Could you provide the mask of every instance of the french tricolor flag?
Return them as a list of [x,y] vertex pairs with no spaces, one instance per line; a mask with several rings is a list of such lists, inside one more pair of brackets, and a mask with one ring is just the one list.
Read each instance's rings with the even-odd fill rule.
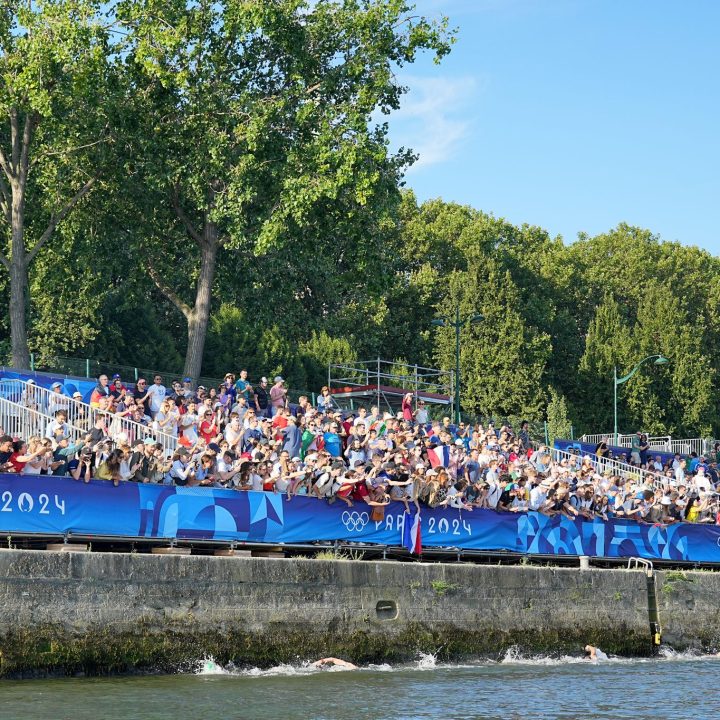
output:
[[422,553],[421,536],[421,520],[419,511],[415,514],[414,519],[407,511],[404,516],[402,542],[403,546],[412,554],[420,555]]
[[450,447],[443,445],[427,449],[428,458],[432,467],[432,468],[443,467],[448,467],[450,462]]

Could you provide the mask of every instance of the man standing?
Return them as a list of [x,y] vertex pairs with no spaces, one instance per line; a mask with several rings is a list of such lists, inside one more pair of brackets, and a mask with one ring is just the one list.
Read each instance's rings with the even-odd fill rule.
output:
[[112,377],[112,383],[109,387],[110,394],[117,399],[121,398],[125,394],[127,390],[126,386],[122,383],[121,376],[116,372]]
[[91,395],[90,402],[91,406],[98,407],[100,398],[109,398],[111,393],[110,392],[109,383],[107,375],[103,374],[98,377],[98,382]]
[[253,393],[253,388],[247,379],[248,373],[246,369],[242,369],[238,379],[235,384],[235,389],[238,397],[243,396],[247,402],[249,402],[250,394]]
[[56,381],[51,386],[52,391],[48,399],[47,414],[50,415],[55,415],[60,410],[67,411],[69,404],[69,399],[62,391],[62,383]]
[[267,385],[268,381],[266,377],[261,378],[260,386],[256,388],[254,392],[256,411],[257,417],[269,417],[270,409],[270,396]]
[[530,435],[529,426],[529,421],[522,421],[520,426],[520,430],[518,438],[520,444],[522,448],[522,450],[526,452],[532,448],[532,443]]
[[417,409],[415,415],[415,420],[419,425],[423,425],[427,424],[428,420],[428,412],[424,400],[418,400],[417,405]]
[[274,379],[274,384],[270,390],[270,397],[272,409],[272,416],[276,415],[280,410],[285,408],[287,404],[287,390],[284,386],[284,379],[280,376],[276,376]]
[[150,386],[146,394],[147,401],[149,405],[149,409],[151,417],[154,419],[161,405],[167,394],[167,388],[162,383],[162,377],[158,375],[155,375],[153,385]]
[[641,448],[642,433],[639,429],[632,438],[631,445],[631,458],[633,462],[637,465],[641,464],[640,448]]
[[51,440],[55,438],[58,433],[65,435],[65,434],[69,434],[70,431],[67,425],[67,411],[63,410],[57,410],[55,413],[55,419],[49,423],[46,429],[45,437]]

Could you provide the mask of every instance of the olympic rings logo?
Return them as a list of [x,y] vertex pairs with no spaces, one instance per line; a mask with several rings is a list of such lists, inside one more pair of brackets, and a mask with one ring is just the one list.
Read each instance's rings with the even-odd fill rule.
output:
[[362,531],[369,521],[369,516],[367,512],[359,513],[355,511],[344,511],[342,514],[341,519],[347,530],[351,532],[355,531],[360,532]]

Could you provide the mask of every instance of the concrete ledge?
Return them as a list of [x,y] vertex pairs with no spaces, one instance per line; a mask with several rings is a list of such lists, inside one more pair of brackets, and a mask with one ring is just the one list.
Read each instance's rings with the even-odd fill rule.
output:
[[[640,571],[534,567],[234,557],[231,563],[226,557],[135,554],[7,551],[0,554],[0,674],[15,675],[36,671],[103,672],[153,667],[166,669],[211,653],[218,661],[261,666],[326,655],[345,656],[359,662],[411,659],[419,652],[440,652],[443,659],[483,655],[500,656],[513,644],[528,652],[579,652],[588,641],[620,654],[647,654],[650,649],[645,575]],[[717,606],[710,608],[712,595],[720,589],[720,578],[708,573],[694,573],[714,579],[698,601],[701,579],[692,584],[692,596],[703,617],[693,615],[679,590],[669,594],[659,612],[667,634],[678,621],[677,648],[703,642],[720,628]]]

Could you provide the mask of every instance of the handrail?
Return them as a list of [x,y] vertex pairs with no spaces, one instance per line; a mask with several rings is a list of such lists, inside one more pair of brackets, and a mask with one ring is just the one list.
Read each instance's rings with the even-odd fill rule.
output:
[[[651,479],[653,488],[665,488],[665,483],[662,477],[658,477],[655,473],[612,459],[599,457],[593,454],[589,454],[590,461],[596,471],[604,470],[609,468],[613,474],[626,477],[631,476],[637,477],[644,483]],[[551,448],[555,460],[565,459],[582,460],[584,456],[583,454],[578,454],[555,448]]]
[[644,558],[636,557],[630,557],[628,560],[627,569],[637,569],[641,566],[643,567],[648,577],[653,577],[654,567],[652,561]]
[[[0,397],[0,427],[4,433],[27,440],[31,436],[45,437],[48,425],[55,419],[41,412],[14,402],[4,397]],[[88,431],[72,424],[66,423],[66,435],[74,441],[80,440]]]
[[152,428],[119,415],[100,410],[86,403],[37,385],[18,379],[2,379],[0,383],[0,396],[7,394],[17,395],[17,388],[21,388],[19,404],[45,414],[52,420],[56,411],[65,410],[69,424],[85,428],[84,432],[89,432],[100,413],[106,418],[110,437],[115,440],[122,436],[126,436],[128,444],[140,438],[150,438],[161,444],[164,451],[174,451],[179,444],[176,436]]
[[[670,436],[657,436],[648,438],[649,452],[666,452],[674,454],[688,455],[693,452],[701,455],[711,451],[714,440],[706,438],[690,438],[674,439]],[[579,442],[584,442],[590,444],[597,444],[604,440],[617,447],[630,448],[634,435],[618,435],[617,443],[612,443],[613,433],[601,433],[599,434],[585,434],[579,438]]]

